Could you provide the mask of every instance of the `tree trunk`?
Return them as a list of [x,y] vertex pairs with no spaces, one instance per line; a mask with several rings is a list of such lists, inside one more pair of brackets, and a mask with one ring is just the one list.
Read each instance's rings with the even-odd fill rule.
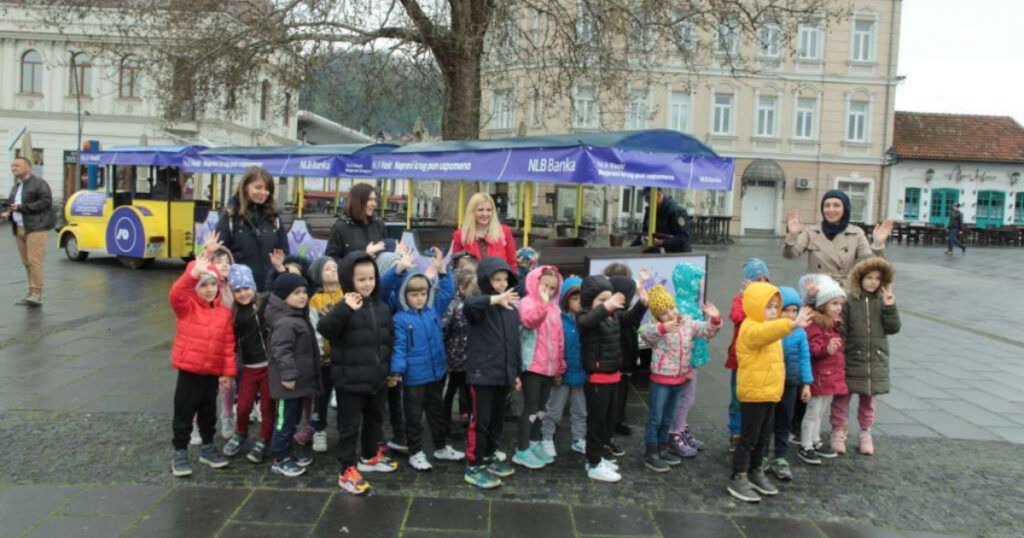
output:
[[[481,82],[481,65],[482,47],[456,46],[451,53],[434,54],[441,66],[447,92],[442,119],[442,136],[444,140],[474,140],[479,138],[480,128]],[[441,181],[441,197],[438,217],[442,224],[457,224],[458,214],[463,209],[458,207],[458,199],[459,183],[455,181]]]

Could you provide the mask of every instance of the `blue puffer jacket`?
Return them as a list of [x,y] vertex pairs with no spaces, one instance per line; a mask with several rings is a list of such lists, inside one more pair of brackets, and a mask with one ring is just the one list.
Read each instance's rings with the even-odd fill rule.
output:
[[[797,385],[813,383],[809,342],[804,328],[796,328],[783,339],[786,380],[786,385]],[[790,306],[795,306],[799,308],[802,304],[799,293],[792,287],[783,286],[779,288],[783,301],[783,308]]]
[[576,323],[575,316],[568,308],[568,296],[574,292],[578,293],[582,282],[581,278],[573,276],[566,279],[561,288],[561,304],[562,312],[561,316],[564,335],[564,345],[566,368],[562,381],[564,385],[571,387],[582,387],[586,381],[586,373],[583,368],[581,357],[579,334]]
[[[411,386],[423,385],[443,379],[447,372],[447,360],[441,323],[441,313],[445,312],[454,295],[454,287],[451,278],[446,274],[439,274],[436,283],[428,283],[428,299],[424,308],[417,310],[409,308],[405,295],[406,287],[411,278],[424,275],[418,272],[409,272],[402,280],[395,296],[400,304],[400,308],[393,316],[395,343],[391,360],[390,371],[392,375],[401,375],[404,384]],[[383,287],[387,296],[400,276],[392,268],[382,279]]]

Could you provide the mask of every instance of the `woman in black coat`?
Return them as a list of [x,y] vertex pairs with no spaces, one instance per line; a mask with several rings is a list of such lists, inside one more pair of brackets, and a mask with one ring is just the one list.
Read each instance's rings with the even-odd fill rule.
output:
[[378,205],[378,196],[372,185],[360,183],[353,186],[346,201],[345,212],[334,225],[324,254],[338,261],[353,251],[363,251],[373,257],[385,249],[385,241],[386,234],[384,222],[374,215]]
[[250,167],[244,174],[236,192],[221,215],[216,229],[222,242],[232,253],[235,263],[244,264],[250,267],[259,292],[266,292],[266,276],[271,271],[270,254],[275,250],[282,250],[286,255],[289,251],[286,229],[281,225],[274,197],[274,180],[268,171],[261,167]]

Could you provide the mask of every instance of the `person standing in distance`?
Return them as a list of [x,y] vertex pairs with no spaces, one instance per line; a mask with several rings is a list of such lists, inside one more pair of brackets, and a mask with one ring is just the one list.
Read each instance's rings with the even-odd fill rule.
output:
[[44,277],[43,267],[48,237],[48,231],[54,227],[56,218],[52,210],[52,192],[47,182],[32,173],[32,163],[26,157],[14,157],[10,167],[16,182],[8,198],[8,209],[0,215],[11,220],[19,255],[27,271],[28,283],[28,295],[15,303],[19,305],[41,306]]
[[[679,252],[684,253],[692,251],[691,242],[691,219],[686,210],[663,192],[659,190],[657,194],[657,207],[653,247],[663,248],[665,252]],[[650,216],[650,207],[648,206],[644,213],[642,233],[633,241],[632,246],[641,246],[645,244]],[[650,187],[645,187],[642,192],[644,199],[649,199],[650,193]]]
[[960,210],[961,205],[957,203],[952,206],[949,218],[948,229],[947,249],[946,254],[952,254],[954,246],[959,247],[964,254],[967,248],[959,241],[959,238],[963,224],[963,214]]

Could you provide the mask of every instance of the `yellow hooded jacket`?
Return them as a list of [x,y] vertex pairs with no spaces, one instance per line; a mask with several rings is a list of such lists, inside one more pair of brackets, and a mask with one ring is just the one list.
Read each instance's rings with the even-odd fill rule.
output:
[[[780,295],[779,290],[771,284],[759,282],[749,284],[743,294],[743,306],[746,317],[741,326],[736,345],[736,352],[738,364],[736,393],[739,401],[748,403],[767,402],[777,402],[781,400],[785,384],[785,371],[783,349],[781,340],[793,330],[792,321],[784,317],[773,321],[765,321],[765,311],[772,298]],[[778,302],[781,310],[781,297]]]

